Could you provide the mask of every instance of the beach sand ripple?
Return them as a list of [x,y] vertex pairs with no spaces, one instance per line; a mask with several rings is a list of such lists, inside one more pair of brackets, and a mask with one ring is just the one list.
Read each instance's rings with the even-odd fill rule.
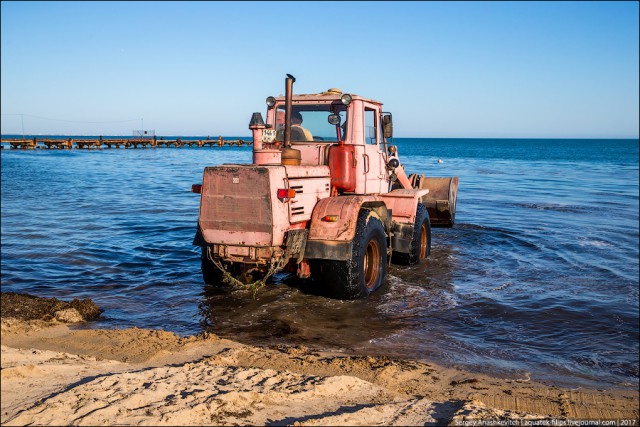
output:
[[528,378],[496,378],[418,361],[317,352],[300,345],[261,347],[251,346],[205,334],[183,338],[167,331],[139,329],[98,330],[76,329],[49,316],[45,319],[2,318],[1,425],[452,425],[471,420],[554,419],[638,419],[638,390],[607,390],[563,389],[538,383]]

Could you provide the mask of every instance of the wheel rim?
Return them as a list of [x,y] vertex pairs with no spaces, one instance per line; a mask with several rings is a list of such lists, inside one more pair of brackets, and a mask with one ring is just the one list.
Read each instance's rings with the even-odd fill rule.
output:
[[369,289],[373,289],[377,281],[379,275],[380,259],[380,248],[377,242],[373,239],[369,241],[367,246],[364,258],[364,276],[366,287]]
[[425,223],[423,223],[421,227],[420,234],[420,244],[419,259],[423,259],[426,258],[427,254],[427,246],[428,242],[427,237],[427,228]]

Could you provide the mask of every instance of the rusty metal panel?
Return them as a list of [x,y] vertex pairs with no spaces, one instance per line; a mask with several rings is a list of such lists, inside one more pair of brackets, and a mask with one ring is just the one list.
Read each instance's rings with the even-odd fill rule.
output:
[[205,167],[202,190],[199,223],[205,240],[209,243],[220,243],[241,245],[246,243],[256,246],[270,246],[273,242],[273,221],[272,194],[268,168],[256,166],[249,167],[233,166]]
[[296,190],[296,197],[288,201],[289,211],[289,219],[291,223],[295,223],[309,220],[316,204],[319,200],[330,197],[330,177],[322,178],[289,179],[289,188]]
[[432,226],[439,227],[449,227],[453,226],[455,219],[457,197],[458,181],[458,177],[427,177],[421,176],[419,182],[420,188],[429,188],[429,193],[421,198],[422,202],[427,208]]
[[[288,179],[299,178],[307,178],[311,177],[315,178],[326,177],[330,177],[330,170],[328,166],[320,165],[316,166],[306,165],[301,166],[295,165],[286,165],[285,167]],[[305,149],[301,147],[300,150]]]
[[296,190],[296,196],[287,201],[289,220],[291,224],[299,223],[310,219],[314,208],[318,200],[326,198],[330,196],[330,169],[326,166],[309,166],[285,165],[288,181],[288,188]]
[[[364,203],[371,202],[377,202],[381,200],[378,196],[368,195],[370,196],[351,196],[331,197],[320,200],[317,204],[312,215],[309,236],[308,240],[322,240],[351,241],[355,234],[356,225],[360,208]],[[332,222],[324,221],[323,218],[328,215],[338,215],[337,221]]]
[[392,210],[393,216],[392,221],[398,223],[409,223],[413,224],[415,221],[416,209],[420,197],[425,195],[430,191],[427,189],[397,189],[379,196],[384,201],[388,208]]

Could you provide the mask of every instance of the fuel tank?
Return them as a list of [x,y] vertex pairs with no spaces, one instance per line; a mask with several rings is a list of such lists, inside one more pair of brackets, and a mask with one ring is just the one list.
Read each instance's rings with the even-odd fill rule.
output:
[[343,191],[350,192],[355,191],[356,185],[356,174],[355,151],[355,147],[351,145],[340,145],[331,146],[329,154],[329,166],[331,178],[331,186],[336,188],[339,191]]

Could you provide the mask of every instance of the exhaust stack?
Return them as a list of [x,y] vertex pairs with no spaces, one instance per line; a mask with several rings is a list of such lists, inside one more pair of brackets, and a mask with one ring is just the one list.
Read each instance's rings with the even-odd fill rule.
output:
[[291,127],[292,105],[292,88],[295,81],[295,77],[287,73],[287,78],[285,82],[285,119],[284,142],[284,147],[289,148],[291,147]]
[[291,148],[291,128],[292,106],[292,96],[293,84],[295,81],[295,77],[287,73],[285,99],[285,118],[284,141],[283,147],[281,149],[281,164],[286,165],[301,165],[301,154],[300,150]]

